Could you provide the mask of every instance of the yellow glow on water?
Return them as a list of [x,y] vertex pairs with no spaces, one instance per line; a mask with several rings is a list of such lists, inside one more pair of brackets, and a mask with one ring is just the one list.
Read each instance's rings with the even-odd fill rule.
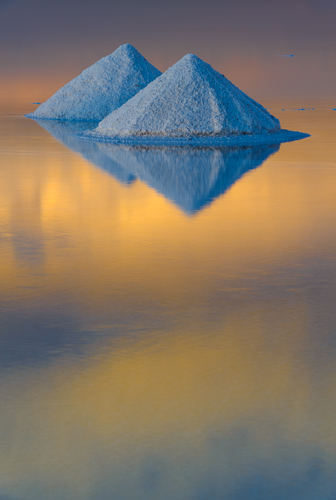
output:
[[[317,232],[322,239],[330,237],[329,227],[335,224],[336,203],[334,188],[336,177],[334,169],[306,168],[303,176],[301,165],[281,165],[282,148],[278,156],[272,157],[264,167],[249,172],[223,196],[197,214],[188,218],[172,203],[138,180],[130,186],[122,186],[107,173],[90,165],[78,155],[71,154],[62,146],[50,141],[49,148],[57,154],[27,154],[21,163],[11,154],[5,159],[11,167],[6,169],[0,187],[4,208],[0,214],[0,223],[9,234],[0,257],[1,269],[11,268],[12,275],[20,276],[20,269],[38,265],[14,255],[13,241],[30,235],[41,243],[43,259],[38,264],[47,275],[50,282],[66,283],[70,274],[80,286],[82,294],[87,294],[90,288],[90,300],[94,300],[95,294],[111,286],[110,272],[117,282],[136,276],[135,286],[143,287],[155,294],[170,283],[175,287],[178,278],[182,290],[185,283],[197,282],[199,265],[204,275],[203,286],[218,271],[242,275],[250,268],[252,258],[266,266],[290,258],[294,259],[297,253],[308,255],[314,248]],[[317,212],[314,199],[323,200]],[[14,287],[12,282],[3,283],[4,289]],[[282,145],[283,150],[293,145]],[[34,281],[34,276],[24,278]],[[157,280],[158,270],[162,279]],[[91,282],[94,287],[86,287]],[[185,265],[186,258],[190,265]]]
[[[24,500],[95,499],[101,483],[107,484],[111,498],[178,500],[197,497],[194,488],[199,478],[210,481],[214,474],[239,484],[242,477],[260,474],[268,462],[275,475],[280,475],[289,455],[300,473],[309,461],[321,455],[331,471],[336,451],[334,433],[336,374],[328,350],[332,342],[326,301],[333,302],[335,292],[332,282],[311,279],[305,264],[332,260],[336,252],[332,229],[336,223],[335,171],[330,140],[328,158],[320,145],[321,161],[310,140],[284,145],[259,168],[248,172],[227,191],[198,212],[190,215],[140,180],[125,185],[57,142],[33,122],[22,122],[18,144],[4,137],[0,184],[2,244],[0,253],[1,297],[19,315],[25,303],[31,314],[43,315],[56,295],[56,312],[44,323],[61,321],[61,306],[74,306],[75,326],[62,345],[62,329],[56,330],[60,343],[50,335],[51,358],[38,357],[38,362],[12,364],[1,375],[0,398],[5,408],[0,417],[0,428],[5,430],[4,445],[0,452],[1,492]],[[13,338],[19,359],[25,348],[48,339],[49,330],[34,331],[34,326],[27,332],[31,345],[14,329],[0,337],[4,350]],[[159,469],[158,489],[149,494],[143,483],[154,463]],[[19,304],[17,312],[10,300]]]
[[[266,454],[275,467],[279,467],[282,459],[276,447],[279,438],[287,446],[294,441],[299,454],[303,445],[318,446],[331,455],[335,454],[334,422],[336,379],[335,369],[331,365],[322,387],[314,387],[314,373],[307,367],[302,346],[305,322],[283,323],[292,338],[277,339],[276,351],[268,344],[266,332],[253,312],[247,311],[246,319],[232,316],[213,336],[200,336],[196,326],[189,336],[184,332],[174,332],[162,342],[146,345],[127,346],[117,352],[104,348],[104,354],[97,350],[97,356],[84,363],[59,363],[53,367],[34,370],[21,375],[19,371],[2,380],[1,399],[6,402],[8,394],[14,391],[0,422],[6,429],[6,447],[0,452],[0,461],[3,483],[9,487],[36,481],[43,483],[50,498],[57,498],[57,487],[64,486],[72,491],[89,492],[95,480],[89,470],[101,452],[107,464],[106,474],[130,468],[129,475],[140,474],[149,454],[158,457],[171,455],[171,447],[183,443],[188,452],[174,458],[180,466],[185,462],[187,473],[190,462],[207,466],[208,454],[213,451],[208,441],[213,430],[225,436],[237,427],[242,432],[246,425],[254,435],[253,450],[247,444],[245,461],[256,463]],[[227,461],[235,449],[227,449],[216,466],[228,467]],[[272,425],[276,425],[282,436],[277,436]],[[244,471],[242,459],[242,469],[233,471],[240,476]],[[112,476],[112,484],[119,481],[116,476]]]

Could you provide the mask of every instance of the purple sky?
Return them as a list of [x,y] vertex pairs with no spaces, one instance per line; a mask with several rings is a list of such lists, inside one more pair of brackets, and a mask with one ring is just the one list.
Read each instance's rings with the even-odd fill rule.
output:
[[[255,98],[313,97],[317,98],[336,97],[336,0],[172,0],[168,1],[148,0],[0,0],[0,79],[3,87],[7,85],[7,92],[16,92],[12,82],[31,88],[32,99],[45,98],[88,66],[110,53],[123,43],[131,43],[151,62],[163,71],[187,53],[194,53],[223,73],[238,86]],[[294,54],[293,58],[276,57],[281,54]]]

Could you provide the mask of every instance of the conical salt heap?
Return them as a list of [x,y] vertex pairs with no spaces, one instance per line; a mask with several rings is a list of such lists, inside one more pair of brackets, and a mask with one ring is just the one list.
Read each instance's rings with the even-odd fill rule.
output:
[[121,107],[106,117],[95,130],[87,133],[86,137],[94,139],[138,137],[148,138],[153,137],[177,138],[190,137],[222,137],[259,134],[281,131],[279,120],[274,117],[262,106],[250,98],[236,87],[227,79],[195,55],[188,54],[163,74]]
[[100,121],[113,111],[122,105],[161,74],[162,73],[153,66],[131,45],[127,44],[121,46],[113,53],[103,58],[85,70],[79,75],[59,90],[50,98],[27,117],[38,118],[65,120],[95,120]]

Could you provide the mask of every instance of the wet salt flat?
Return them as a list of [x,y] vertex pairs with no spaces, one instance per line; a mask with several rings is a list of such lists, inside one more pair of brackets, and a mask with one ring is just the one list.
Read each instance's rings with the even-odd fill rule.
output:
[[303,107],[298,103],[269,103],[283,128],[312,134],[303,140],[283,144],[238,148],[131,147],[85,141],[73,136],[68,127],[57,122],[38,122],[8,113],[0,116],[0,263],[1,269],[0,378],[0,500],[173,500],[334,500],[336,493],[336,337],[336,195],[336,116],[331,102],[325,108],[309,102],[304,113],[291,111]]

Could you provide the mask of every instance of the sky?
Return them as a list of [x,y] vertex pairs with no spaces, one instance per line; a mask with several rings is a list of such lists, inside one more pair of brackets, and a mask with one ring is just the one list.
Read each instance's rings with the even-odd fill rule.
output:
[[[193,53],[209,63],[252,97],[263,103],[270,99],[332,99],[336,100],[336,28],[336,1],[330,0],[140,0],[0,0],[0,90],[2,99],[43,101],[86,68],[125,43],[131,43],[157,68],[164,71],[187,53]],[[278,56],[292,54],[292,58]]]

